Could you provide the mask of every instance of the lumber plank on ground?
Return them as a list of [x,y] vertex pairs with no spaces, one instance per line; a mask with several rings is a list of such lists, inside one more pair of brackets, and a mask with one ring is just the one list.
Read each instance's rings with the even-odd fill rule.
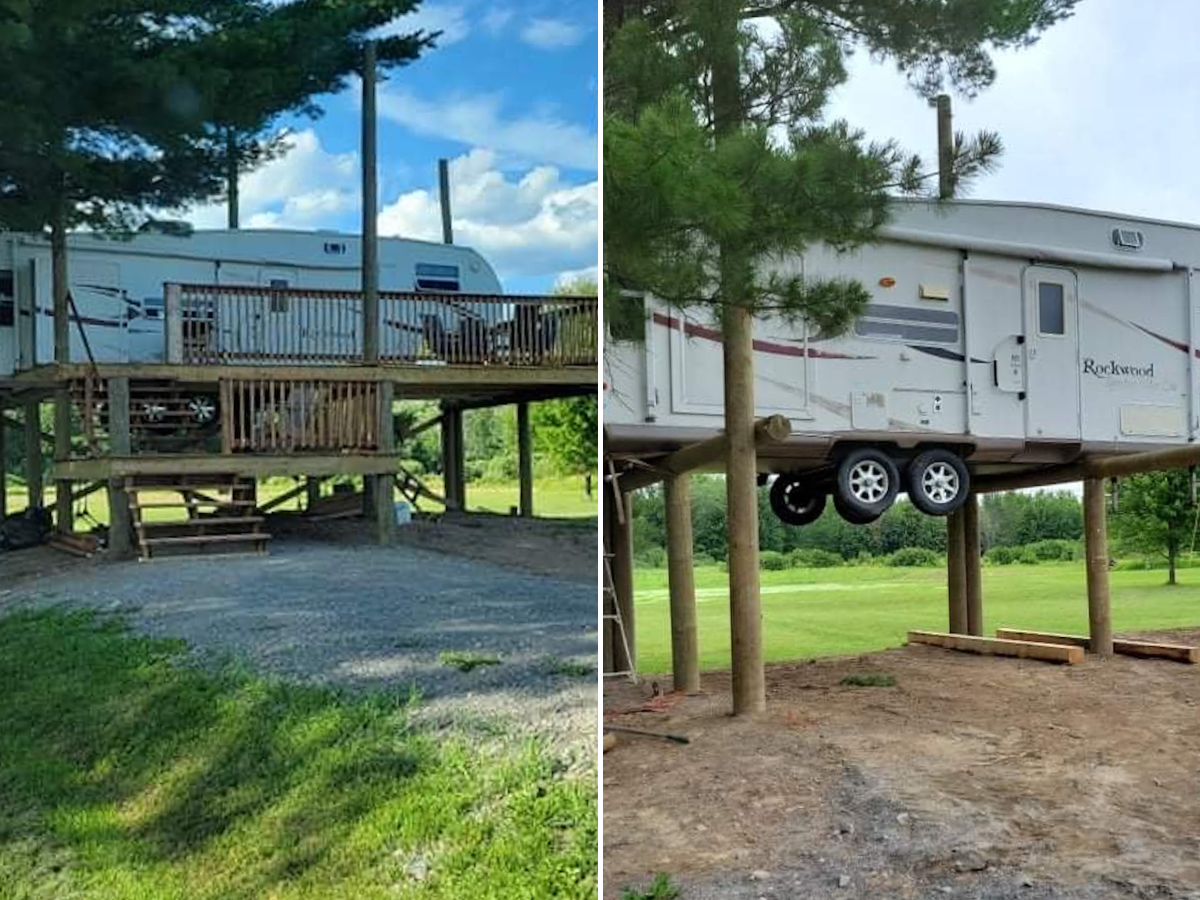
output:
[[[1114,653],[1144,658],[1161,658],[1191,664],[1200,664],[1200,647],[1186,645],[1115,638],[1113,644]],[[1086,636],[1032,631],[1008,628],[1001,628],[996,630],[996,637],[1000,639],[1030,641],[1057,644],[1068,644],[1088,648],[1089,640]]]
[[1069,664],[1077,664],[1084,660],[1084,648],[1076,646],[1053,644],[1042,642],[1011,640],[922,631],[909,631],[907,637],[908,643],[919,643],[983,655],[1009,656]]

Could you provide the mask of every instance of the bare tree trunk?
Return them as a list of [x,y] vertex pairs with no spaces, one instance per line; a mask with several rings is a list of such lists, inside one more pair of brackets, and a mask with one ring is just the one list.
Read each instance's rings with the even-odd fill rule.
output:
[[1172,537],[1168,541],[1168,585],[1177,585],[1176,569],[1177,551],[1177,543]]
[[57,364],[66,364],[70,362],[70,326],[68,292],[69,294],[67,249],[66,200],[61,190],[56,201],[51,227],[52,281],[52,306],[54,318],[54,359]]

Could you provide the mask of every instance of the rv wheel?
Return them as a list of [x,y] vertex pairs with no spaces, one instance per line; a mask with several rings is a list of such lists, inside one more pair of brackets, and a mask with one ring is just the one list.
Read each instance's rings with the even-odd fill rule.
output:
[[847,511],[855,517],[878,517],[892,505],[899,490],[899,473],[897,467],[887,454],[873,448],[862,448],[850,452],[840,463],[837,470],[837,493]]
[[908,494],[913,505],[926,514],[936,516],[945,516],[961,507],[968,496],[970,476],[967,468],[959,456],[949,451],[936,449],[923,452],[913,459],[908,468]]
[[881,514],[877,514],[866,516],[855,513],[848,508],[843,500],[839,495],[835,494],[833,498],[833,504],[835,509],[840,517],[849,524],[858,525],[865,525],[875,521],[879,518]]
[[215,420],[217,412],[216,402],[211,396],[199,394],[192,397],[188,402],[187,406],[189,414],[195,423],[203,425],[210,424]]
[[826,505],[826,496],[823,492],[815,491],[798,475],[785,473],[778,476],[772,484],[769,493],[771,509],[780,520],[786,524],[794,526],[804,526],[817,520],[823,512]]

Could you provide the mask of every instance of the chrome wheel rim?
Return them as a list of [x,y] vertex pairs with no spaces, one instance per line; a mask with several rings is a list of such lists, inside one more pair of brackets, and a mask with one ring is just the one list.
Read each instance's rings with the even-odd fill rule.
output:
[[850,492],[854,499],[865,504],[875,504],[882,500],[888,493],[890,479],[887,471],[880,463],[874,460],[865,460],[856,464],[851,468],[848,480]]
[[960,488],[959,475],[953,466],[944,462],[935,462],[924,469],[921,480],[922,489],[926,497],[933,502],[940,505],[952,502],[958,495]]
[[814,508],[816,501],[816,496],[806,492],[798,482],[794,482],[784,487],[783,494],[784,506],[790,511],[799,515],[807,514]]
[[206,423],[210,422],[215,418],[216,408],[215,404],[208,397],[194,397],[189,401],[188,408],[194,420],[200,423]]
[[145,403],[142,408],[143,416],[147,421],[156,423],[162,421],[166,413],[166,407],[158,403]]

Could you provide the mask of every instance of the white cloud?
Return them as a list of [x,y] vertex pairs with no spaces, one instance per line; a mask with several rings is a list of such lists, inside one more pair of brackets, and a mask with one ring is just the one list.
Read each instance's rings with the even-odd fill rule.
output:
[[[541,165],[514,179],[497,168],[497,155],[489,150],[476,149],[451,162],[452,205],[455,240],[479,250],[505,278],[515,276],[554,278],[561,273],[595,269],[599,238],[599,183],[566,184],[556,168]],[[441,238],[440,210],[436,187],[404,193],[380,212],[380,234],[434,240]]]
[[401,88],[387,87],[380,91],[377,102],[380,115],[419,134],[457,141],[473,147],[484,147],[524,162],[546,162],[566,167],[595,170],[598,162],[598,139],[596,134],[584,127],[555,116],[551,110],[541,110],[514,119],[502,116],[502,99],[496,94],[459,95],[432,101],[420,98]]
[[590,266],[580,269],[563,271],[559,273],[555,281],[555,288],[565,288],[582,283],[599,284],[599,266]]
[[436,40],[437,47],[443,48],[464,40],[469,34],[471,29],[463,6],[454,4],[434,3],[422,3],[415,11],[399,18],[379,31],[379,35],[401,35],[423,30],[428,33],[443,32]]
[[[290,149],[285,155],[240,178],[240,219],[245,228],[283,227],[300,229],[325,226],[339,214],[359,207],[358,184],[359,170],[357,153],[333,154],[324,149],[319,138],[311,128],[290,135],[288,142]],[[223,202],[194,207],[186,216],[198,228],[221,228],[226,226],[226,208]]]
[[586,31],[582,26],[561,19],[547,18],[532,18],[521,31],[521,39],[527,44],[543,49],[557,49],[577,45],[582,39]]
[[505,30],[514,17],[514,11],[507,7],[493,7],[483,16],[481,23],[484,29],[494,36],[498,35]]

